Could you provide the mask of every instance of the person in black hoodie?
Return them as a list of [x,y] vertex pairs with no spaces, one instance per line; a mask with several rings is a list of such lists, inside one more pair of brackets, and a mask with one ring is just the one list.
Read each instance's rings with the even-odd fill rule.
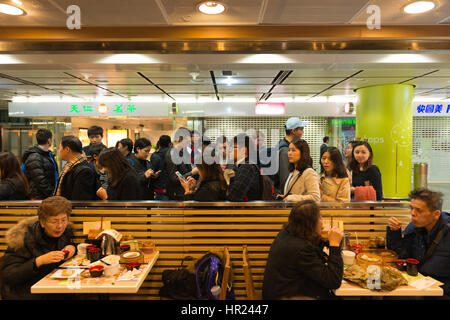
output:
[[191,141],[191,133],[187,128],[181,127],[177,129],[174,135],[173,145],[166,154],[164,163],[168,178],[167,191],[170,200],[184,200],[184,195],[185,191],[180,182],[176,172],[178,172],[183,175],[192,171],[191,157],[187,149],[190,145]]
[[32,199],[44,199],[52,195],[58,180],[58,167],[56,163],[55,156],[49,149],[52,145],[52,132],[47,129],[39,129],[36,134],[37,145],[34,146],[24,152],[22,159],[24,173],[28,180],[30,185],[30,195]]
[[58,183],[54,193],[54,195],[59,195],[71,200],[96,200],[96,180],[94,171],[90,168],[85,156],[82,153],[82,145],[80,140],[74,136],[64,136],[61,140],[59,154],[61,159],[67,162],[61,171]]
[[167,183],[168,179],[167,174],[165,167],[165,158],[168,151],[171,145],[171,140],[170,136],[166,135],[162,135],[159,139],[157,143],[156,150],[151,156],[150,161],[151,169],[156,173],[160,172],[159,175],[152,182],[153,191],[155,195],[155,200],[159,200],[164,201],[169,200],[169,196],[167,194]]
[[107,148],[101,152],[98,161],[98,165],[104,169],[108,174],[107,200],[121,201],[128,200],[142,200],[141,194],[142,190],[139,183],[138,176],[128,160],[123,155],[117,148]]
[[38,216],[22,220],[15,226],[7,231],[5,238],[8,246],[4,256],[2,269],[3,281],[1,290],[2,299],[9,300],[50,299],[62,298],[62,295],[31,294],[30,289],[33,285],[56,268],[64,259],[63,250],[69,250],[67,260],[76,254],[76,248],[72,240],[74,236],[73,231],[69,223],[70,216],[72,209],[70,201],[62,197],[54,196],[43,200],[38,209]]
[[0,200],[29,200],[29,187],[28,182],[26,178],[20,168],[19,162],[13,154],[9,152],[0,153]]
[[153,179],[159,176],[159,173],[155,173],[151,167],[151,163],[148,159],[152,146],[151,141],[146,138],[140,138],[135,141],[134,150],[134,154],[130,155],[129,161],[133,162],[135,171],[138,175],[139,183],[140,183],[142,199],[145,200],[153,200],[154,198],[153,190],[151,184]]
[[102,143],[100,144],[92,145],[89,151],[94,160],[89,163],[89,165],[94,172],[96,177],[96,188],[97,192],[96,193],[99,199],[104,200],[106,199],[106,193],[108,182],[107,184],[108,177],[107,173],[103,170],[98,167],[98,160],[100,153],[107,147]]
[[234,136],[233,143],[234,147],[233,156],[235,163],[232,174],[230,176],[230,183],[228,187],[227,196],[228,200],[233,202],[248,201],[261,200],[262,194],[262,185],[260,179],[261,174],[259,168],[256,163],[256,153],[254,150],[252,138],[244,133]]
[[332,299],[336,298],[332,290],[340,287],[343,279],[343,262],[339,245],[344,233],[337,228],[332,228],[328,233],[329,256],[325,254],[323,250],[327,243],[321,239],[322,221],[319,208],[313,200],[299,201],[291,211],[287,223],[274,240],[270,250],[264,275],[263,288],[263,300],[273,300],[287,298],[303,298],[307,297],[315,299]]

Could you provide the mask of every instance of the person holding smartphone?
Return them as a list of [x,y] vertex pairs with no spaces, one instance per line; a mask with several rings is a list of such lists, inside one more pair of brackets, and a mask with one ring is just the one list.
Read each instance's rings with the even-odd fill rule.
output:
[[225,200],[226,196],[227,185],[223,173],[221,166],[218,163],[208,164],[203,160],[202,163],[198,163],[197,167],[200,178],[198,183],[191,175],[185,180],[181,174],[177,172],[180,182],[185,191],[184,200],[207,201],[221,201]]

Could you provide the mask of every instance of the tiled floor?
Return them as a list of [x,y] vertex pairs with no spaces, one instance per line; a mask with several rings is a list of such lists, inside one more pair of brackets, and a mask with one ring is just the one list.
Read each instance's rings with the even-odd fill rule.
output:
[[450,212],[450,184],[433,184],[429,183],[428,186],[429,189],[433,191],[439,191],[443,193],[443,195],[444,201],[442,210],[448,212]]

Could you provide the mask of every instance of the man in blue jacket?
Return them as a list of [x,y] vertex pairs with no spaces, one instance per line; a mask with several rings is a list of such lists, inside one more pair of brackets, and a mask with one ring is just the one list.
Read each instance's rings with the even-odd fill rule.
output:
[[386,237],[388,249],[396,251],[400,258],[413,258],[420,261],[419,272],[425,276],[429,276],[443,283],[444,299],[450,299],[450,246],[449,217],[447,213],[441,212],[442,202],[442,193],[433,191],[426,189],[415,189],[409,195],[411,202],[411,221],[402,233],[401,230],[401,222],[394,217],[389,218]]

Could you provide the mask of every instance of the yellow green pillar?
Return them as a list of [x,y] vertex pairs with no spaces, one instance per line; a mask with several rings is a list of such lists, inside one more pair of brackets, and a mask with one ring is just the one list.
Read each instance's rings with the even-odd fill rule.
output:
[[356,139],[368,141],[372,148],[374,155],[374,162],[379,168],[381,172],[384,197],[390,198],[407,197],[411,189],[412,161],[412,110],[413,86],[401,84],[388,84],[360,88],[356,90],[357,99],[356,110]]

